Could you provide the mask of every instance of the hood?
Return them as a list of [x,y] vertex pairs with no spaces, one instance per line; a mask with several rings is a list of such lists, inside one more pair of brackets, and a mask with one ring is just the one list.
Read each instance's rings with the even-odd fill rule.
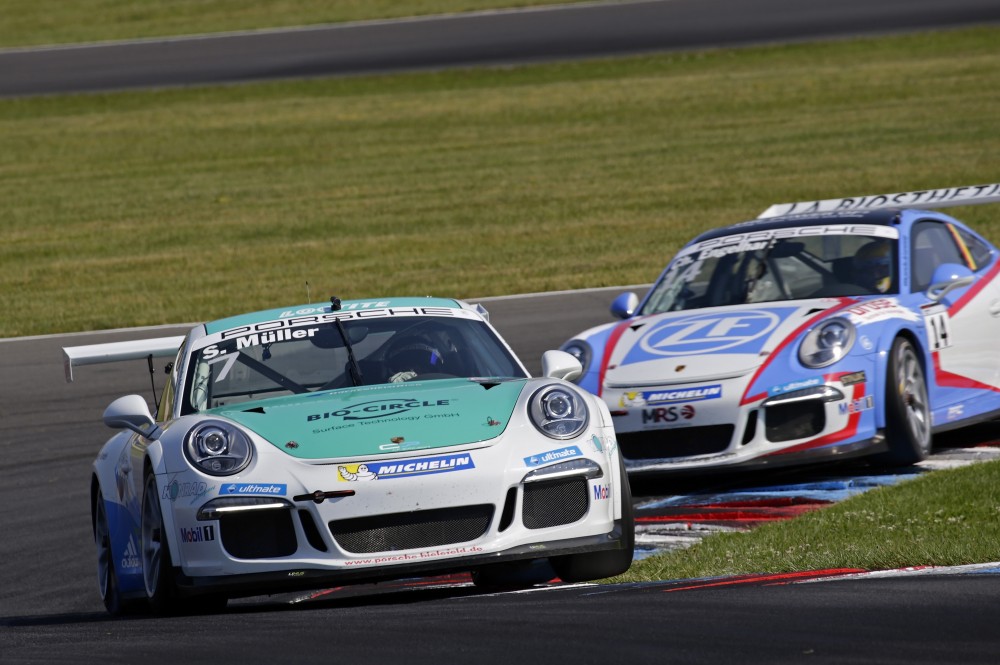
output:
[[526,380],[455,379],[368,386],[290,396],[214,409],[210,412],[230,419],[263,437],[284,453],[302,459],[323,459],[374,456],[394,453],[444,448],[486,441],[498,437],[505,429]]
[[664,385],[738,377],[754,371],[789,337],[827,312],[850,302],[839,299],[819,299],[780,305],[741,305],[692,311],[672,312],[633,319],[621,324],[606,366],[604,384],[611,388]]

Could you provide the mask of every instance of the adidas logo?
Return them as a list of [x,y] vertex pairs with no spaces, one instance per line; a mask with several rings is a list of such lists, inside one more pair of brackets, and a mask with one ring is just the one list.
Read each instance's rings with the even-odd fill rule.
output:
[[138,549],[135,544],[133,536],[130,535],[120,566],[123,570],[140,568],[141,566]]

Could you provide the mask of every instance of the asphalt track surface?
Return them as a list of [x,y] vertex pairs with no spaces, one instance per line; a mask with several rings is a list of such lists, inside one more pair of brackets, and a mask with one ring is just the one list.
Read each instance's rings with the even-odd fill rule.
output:
[[[553,587],[527,593],[484,595],[464,584],[367,586],[313,597],[281,596],[234,601],[224,614],[210,617],[108,619],[97,596],[87,494],[90,463],[110,432],[99,423],[104,406],[124,393],[150,394],[145,362],[81,368],[76,384],[64,384],[60,346],[183,333],[177,328],[0,341],[0,663],[105,662],[324,663],[350,661],[369,663],[504,663],[520,660],[551,663],[995,663],[1000,661],[1000,576],[994,571],[855,579],[848,577],[805,584],[786,579],[731,580],[717,586],[672,582],[643,585]],[[342,74],[479,64],[502,64],[591,55],[607,55],[945,27],[1000,21],[1000,4],[994,0],[903,0],[822,2],[811,0],[677,0],[567,9],[565,13],[502,14],[189,40],[0,52],[0,96]],[[490,300],[493,322],[535,373],[541,353],[580,329],[609,320],[606,307],[614,292],[586,292]]]
[[37,48],[0,50],[0,97],[11,96],[342,75],[466,66],[517,64],[571,58],[607,56],[879,34],[1000,22],[1000,3],[995,0],[696,0],[651,0],[642,2],[597,3],[508,12],[491,12],[396,21],[380,21],[296,29],[89,45],[84,47]]
[[[175,665],[179,662],[269,663],[503,663],[524,659],[548,663],[996,663],[1000,654],[1000,576],[994,571],[960,575],[929,574],[885,579],[838,579],[807,584],[776,578],[613,586],[555,586],[525,593],[482,594],[461,580],[429,585],[415,583],[372,585],[320,593],[240,599],[222,615],[115,620],[106,616],[96,590],[88,501],[89,466],[110,431],[100,424],[100,415],[109,401],[128,392],[150,395],[149,374],[144,360],[77,368],[75,384],[64,383],[61,346],[180,334],[184,327],[0,341],[0,523],[3,527],[0,543],[0,663],[113,662]],[[606,307],[618,289],[484,300],[494,324],[536,373],[541,352],[586,327],[609,320]]]

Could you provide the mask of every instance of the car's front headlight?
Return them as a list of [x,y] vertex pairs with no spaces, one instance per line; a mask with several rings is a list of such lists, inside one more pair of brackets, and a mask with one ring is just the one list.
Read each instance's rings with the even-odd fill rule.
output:
[[843,358],[852,348],[856,335],[856,328],[849,320],[842,318],[833,318],[822,323],[807,333],[799,348],[799,361],[808,368],[821,368],[832,364]]
[[252,457],[253,447],[247,435],[237,428],[225,422],[212,420],[199,423],[187,434],[184,447],[187,458],[195,468],[210,475],[221,476],[233,475],[244,469],[249,463]]
[[586,341],[575,339],[564,344],[560,350],[564,351],[575,357],[580,363],[583,369],[582,376],[587,373],[592,357],[592,350],[590,345]]
[[555,439],[567,439],[575,437],[586,428],[589,421],[589,412],[583,397],[573,390],[563,385],[553,384],[544,387],[535,392],[529,403],[529,413],[533,424],[544,434]]

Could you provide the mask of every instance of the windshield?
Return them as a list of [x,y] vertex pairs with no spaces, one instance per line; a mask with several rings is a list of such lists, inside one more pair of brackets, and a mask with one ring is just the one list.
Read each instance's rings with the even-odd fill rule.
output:
[[[187,413],[258,399],[361,385],[460,377],[527,377],[520,365],[487,324],[477,318],[464,318],[461,311],[451,316],[375,316],[341,321],[342,329],[334,321],[312,322],[275,321],[257,325],[255,329],[267,332],[252,332],[246,327],[213,335],[203,341],[204,346],[195,350],[190,361],[181,411]],[[344,340],[346,334],[356,362],[356,371],[352,372],[350,354]]]
[[711,239],[685,247],[674,259],[638,313],[643,315],[708,307],[814,298],[896,293],[898,289],[897,250],[898,233],[894,228],[865,226],[865,234],[857,233],[858,226],[810,226],[735,234]]

